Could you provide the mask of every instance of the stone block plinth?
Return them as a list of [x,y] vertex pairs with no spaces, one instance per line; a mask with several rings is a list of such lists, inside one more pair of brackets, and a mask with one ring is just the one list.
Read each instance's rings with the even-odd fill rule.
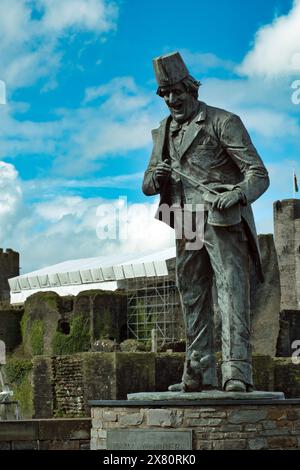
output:
[[297,449],[300,441],[300,399],[282,399],[258,398],[254,400],[221,399],[189,400],[150,400],[94,401],[90,401],[92,422],[91,437],[91,449],[124,450],[253,450],[272,449]]

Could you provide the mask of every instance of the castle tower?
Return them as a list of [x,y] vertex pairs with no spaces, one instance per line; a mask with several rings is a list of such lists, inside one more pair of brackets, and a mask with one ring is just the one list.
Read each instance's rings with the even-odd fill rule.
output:
[[12,250],[7,248],[5,252],[1,247],[0,250],[0,301],[6,300],[10,300],[10,290],[8,282],[8,279],[19,275],[20,271],[19,264],[19,253]]
[[274,202],[274,222],[275,242],[278,258],[281,282],[281,311],[299,311],[300,315],[300,199],[288,199]]

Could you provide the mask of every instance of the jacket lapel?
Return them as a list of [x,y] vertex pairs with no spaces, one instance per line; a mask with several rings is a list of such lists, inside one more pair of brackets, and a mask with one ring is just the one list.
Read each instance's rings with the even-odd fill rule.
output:
[[161,121],[160,126],[157,131],[156,142],[156,151],[158,158],[158,159],[163,160],[164,154],[165,141],[166,137],[167,127],[170,120],[170,116]]
[[206,116],[206,107],[205,103],[201,102],[200,103],[200,108],[198,114],[188,126],[184,136],[183,141],[178,152],[179,154],[180,159],[182,158],[203,127]]

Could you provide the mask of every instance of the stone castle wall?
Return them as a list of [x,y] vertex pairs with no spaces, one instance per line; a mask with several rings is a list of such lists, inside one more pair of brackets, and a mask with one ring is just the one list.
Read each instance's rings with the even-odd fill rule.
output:
[[278,258],[281,284],[281,310],[300,310],[300,199],[287,199],[274,203],[274,226],[275,244]]
[[[67,356],[49,357],[39,356],[33,359],[33,386],[34,418],[89,416],[89,400],[125,400],[128,393],[162,391],[166,391],[170,384],[179,382],[182,375],[185,353],[125,353],[121,352],[111,353],[90,353],[89,352]],[[283,391],[288,399],[300,397],[300,382],[299,365],[293,364],[289,358],[273,358],[258,355],[253,358],[254,381],[256,389],[268,391]],[[220,359],[218,365],[219,383],[221,378],[220,365]]]
[[20,271],[19,262],[19,254],[11,249],[7,249],[4,251],[0,247],[0,301],[8,301],[10,298],[10,290],[8,282],[8,279],[14,277],[18,276]]
[[90,436],[91,420],[87,418],[82,419],[36,420],[6,421],[0,421],[0,451],[5,450],[90,450]]

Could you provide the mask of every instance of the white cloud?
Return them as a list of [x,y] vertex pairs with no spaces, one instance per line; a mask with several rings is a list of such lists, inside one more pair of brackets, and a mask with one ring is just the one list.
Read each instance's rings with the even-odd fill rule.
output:
[[247,127],[264,137],[271,139],[274,139],[274,135],[278,139],[293,137],[298,138],[300,134],[299,129],[298,120],[286,113],[280,112],[273,110],[261,108],[254,108],[252,109],[243,109],[238,113],[244,120]]
[[226,109],[241,116],[250,132],[254,132],[259,136],[265,138],[265,144],[292,141],[296,142],[299,138],[300,132],[297,106],[293,105],[291,99],[292,94],[289,83],[283,79],[275,82],[266,81],[251,77],[247,79],[224,80],[216,79],[206,79],[200,91],[200,99],[202,99],[211,105]]
[[18,174],[13,165],[0,161],[0,239],[8,237],[13,233],[16,224],[21,213],[22,203],[22,192]]
[[66,175],[82,175],[90,172],[95,163],[99,165],[102,159],[116,155],[125,157],[130,151],[149,147],[151,141],[151,129],[157,126],[160,117],[155,96],[149,95],[137,86],[131,77],[119,77],[104,85],[86,90],[84,104],[78,110],[60,110],[60,127],[63,137],[60,143],[60,154],[56,162],[57,171]]
[[286,75],[300,71],[300,63],[299,59],[300,47],[300,0],[295,0],[292,8],[288,14],[277,17],[272,23],[264,26],[257,31],[253,48],[246,56],[241,64],[237,69],[239,73],[249,76],[253,76],[274,77],[282,75]]
[[[25,205],[22,195],[21,182],[16,171],[12,165],[0,162],[0,212],[1,246],[9,246],[20,252],[21,258],[22,272],[26,272],[64,260],[113,254],[117,252],[121,254],[130,253],[134,254],[163,249],[173,245],[174,234],[170,228],[154,219],[157,200],[144,204],[136,204],[120,205],[120,200],[107,200],[99,198],[87,198],[68,196],[58,196],[52,197],[45,201]],[[105,225],[109,223],[112,227],[120,225],[117,209],[122,206],[122,224],[123,230],[127,220],[127,237],[113,239],[109,238],[99,238],[99,233],[103,234]]]
[[6,89],[5,82],[1,80],[0,81],[0,105],[5,105],[6,103]]
[[157,126],[160,119],[159,108],[160,103],[155,94],[150,95],[138,87],[131,77],[119,77],[104,85],[87,90],[84,102],[81,107],[72,110],[64,109],[57,110],[55,120],[40,122],[27,121],[13,116],[23,111],[21,106],[11,104],[0,108],[1,125],[0,130],[0,158],[11,157],[17,157],[21,155],[38,155],[41,160],[46,156],[51,159],[56,176],[61,175],[73,177],[87,175],[101,163],[102,159],[116,155],[125,157],[129,151],[150,147],[151,141],[151,129]]
[[72,28],[88,31],[93,31],[101,33],[106,32],[112,29],[115,29],[118,10],[115,3],[104,0],[38,0],[41,9],[44,13],[41,26],[48,31],[54,31],[61,35],[67,29]]
[[181,49],[180,52],[186,63],[190,69],[194,73],[199,73],[203,74],[212,69],[233,70],[235,65],[233,61],[221,59],[213,53],[193,52],[187,49]]
[[60,46],[60,38],[67,38],[78,32],[91,32],[98,38],[104,34],[116,28],[116,23],[118,10],[115,2],[106,0],[0,0],[0,53],[1,57],[0,76],[6,81],[9,91],[19,87],[30,86],[41,78],[45,78],[50,87],[55,86],[55,75],[61,64],[63,52]]

